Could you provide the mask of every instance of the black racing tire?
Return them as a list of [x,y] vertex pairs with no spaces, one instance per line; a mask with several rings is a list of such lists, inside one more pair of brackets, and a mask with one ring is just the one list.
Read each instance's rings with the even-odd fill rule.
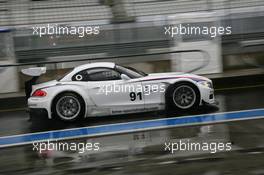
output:
[[166,91],[165,97],[166,101],[166,110],[175,111],[173,110],[178,110],[185,111],[190,110],[197,109],[200,103],[200,92],[198,88],[193,84],[189,82],[180,82],[169,86]]
[[85,103],[82,97],[75,93],[71,92],[66,92],[58,95],[57,95],[53,101],[52,106],[52,112],[53,116],[63,121],[70,122],[76,121],[82,119],[80,118],[84,118],[85,112]]

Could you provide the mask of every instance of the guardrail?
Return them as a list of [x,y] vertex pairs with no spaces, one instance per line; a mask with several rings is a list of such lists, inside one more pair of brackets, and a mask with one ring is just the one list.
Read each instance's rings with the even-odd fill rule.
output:
[[193,72],[203,68],[203,67],[207,66],[210,60],[210,56],[209,55],[206,51],[202,50],[180,50],[182,51],[177,51],[159,52],[152,53],[134,54],[128,55],[110,56],[93,58],[81,59],[67,60],[49,61],[32,62],[24,63],[20,63],[8,64],[0,65],[0,68],[11,67],[25,66],[34,65],[52,64],[63,63],[75,62],[86,61],[96,61],[114,59],[120,59],[137,57],[148,56],[160,55],[167,54],[186,53],[193,53],[198,52],[202,53],[204,59],[201,65],[187,72]]

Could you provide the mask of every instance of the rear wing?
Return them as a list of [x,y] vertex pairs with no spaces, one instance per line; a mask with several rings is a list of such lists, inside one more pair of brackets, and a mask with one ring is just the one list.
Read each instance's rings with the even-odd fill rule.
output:
[[26,75],[34,77],[39,76],[46,73],[46,67],[34,67],[32,68],[22,69],[21,72]]

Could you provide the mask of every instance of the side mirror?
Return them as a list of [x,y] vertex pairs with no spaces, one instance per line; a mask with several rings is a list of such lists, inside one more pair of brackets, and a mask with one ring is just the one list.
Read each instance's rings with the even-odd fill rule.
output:
[[126,76],[128,75],[122,74],[121,75],[121,79],[124,80],[130,80],[130,77]]
[[39,76],[46,73],[46,67],[34,67],[32,68],[22,69],[21,72],[26,75],[31,76]]

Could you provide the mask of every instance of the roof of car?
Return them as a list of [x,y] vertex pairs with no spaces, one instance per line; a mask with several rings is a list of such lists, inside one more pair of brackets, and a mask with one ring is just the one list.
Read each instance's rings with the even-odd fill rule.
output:
[[63,77],[60,81],[70,81],[73,75],[81,71],[91,68],[101,68],[99,67],[103,68],[101,67],[106,68],[113,68],[115,67],[115,63],[111,62],[97,62],[95,63],[91,63],[82,65],[75,67],[73,71],[72,71],[68,74]]
[[115,63],[111,62],[98,62],[94,63],[90,63],[82,65],[79,66],[75,68],[75,71],[79,71],[90,68],[103,67],[109,68],[113,68],[115,67]]

